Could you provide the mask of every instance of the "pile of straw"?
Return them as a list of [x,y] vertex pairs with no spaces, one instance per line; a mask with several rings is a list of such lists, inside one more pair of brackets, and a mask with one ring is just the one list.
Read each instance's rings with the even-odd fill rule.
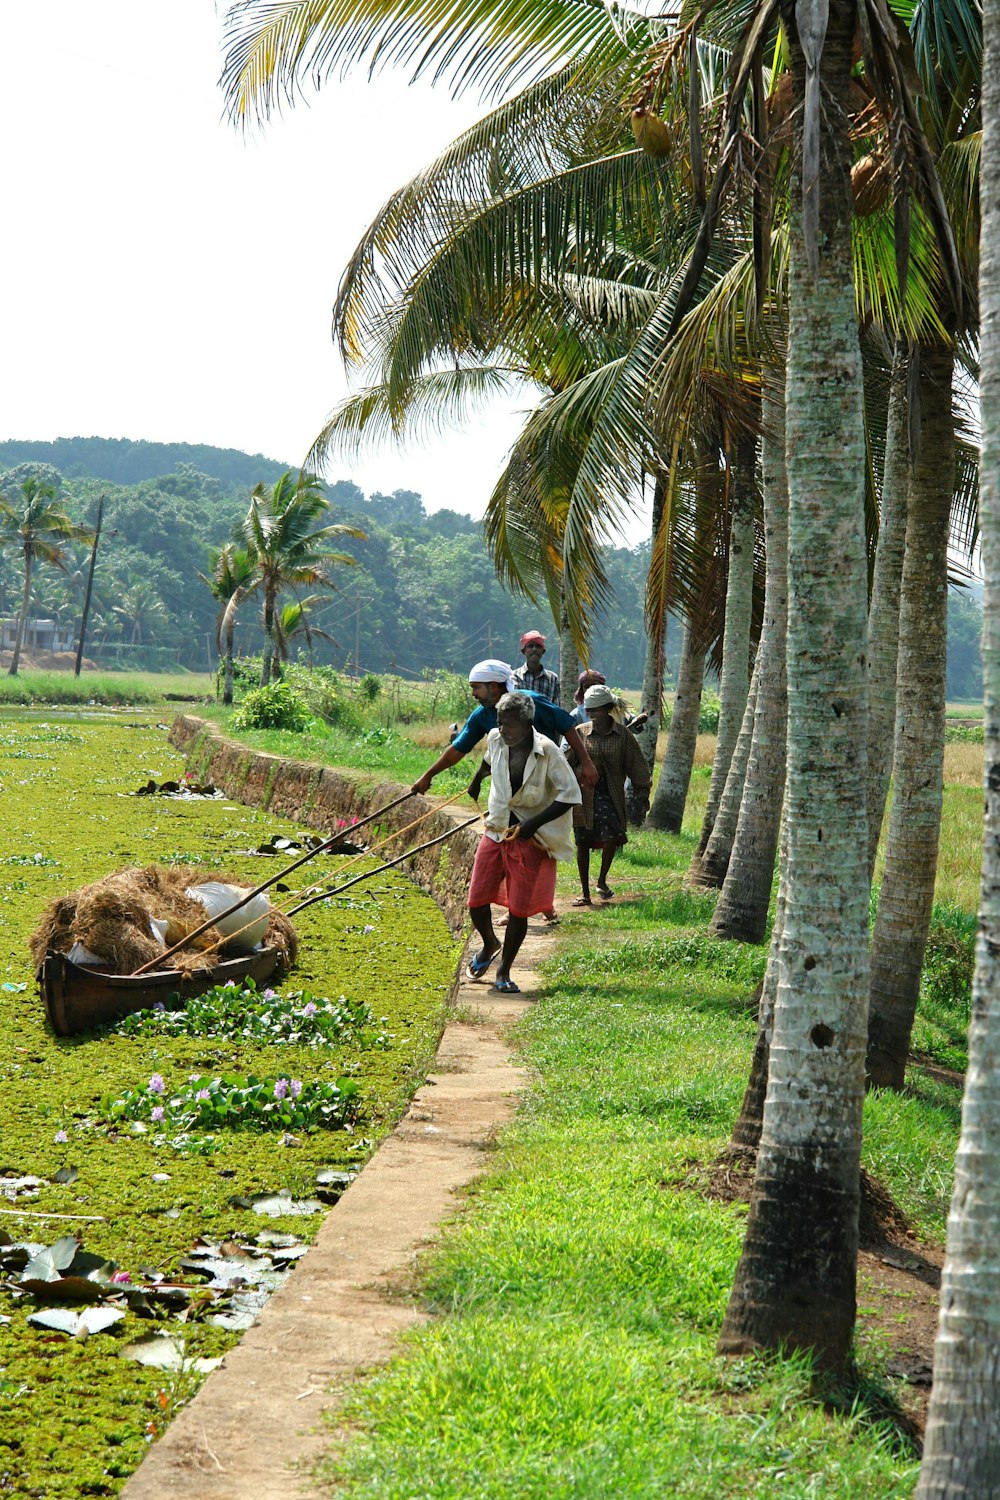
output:
[[[201,925],[207,914],[204,906],[185,891],[213,880],[240,885],[226,874],[190,867],[150,866],[119,871],[50,903],[28,943],[36,969],[40,968],[47,951],[68,952],[77,941],[104,960],[111,971],[128,975],[163,952],[165,946],[152,934],[150,918],[167,922],[166,946],[171,946]],[[186,973],[211,967],[226,956],[221,934],[212,926],[168,959],[168,966]],[[297,938],[291,923],[281,912],[273,909],[264,944],[280,949],[286,968],[291,966],[297,954]]]

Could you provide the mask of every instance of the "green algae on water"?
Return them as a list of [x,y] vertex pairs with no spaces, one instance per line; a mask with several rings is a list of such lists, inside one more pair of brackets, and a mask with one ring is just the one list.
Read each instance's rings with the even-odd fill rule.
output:
[[[26,943],[45,905],[56,896],[128,864],[189,863],[258,883],[271,868],[248,853],[274,832],[275,818],[229,801],[140,799],[131,795],[141,783],[183,774],[183,763],[153,719],[134,714],[129,721],[63,724],[34,720],[0,724],[0,777],[4,822],[0,867],[0,1067],[3,1092],[0,1139],[0,1234],[41,1246],[76,1230],[86,1246],[131,1273],[175,1268],[197,1238],[253,1237],[263,1227],[313,1238],[322,1216],[263,1219],[243,1204],[265,1192],[311,1198],[319,1172],[359,1166],[397,1118],[434,1053],[457,951],[438,907],[403,877],[385,872],[341,902],[313,906],[300,918],[301,960],[285,985],[368,1009],[387,1043],[373,1048],[357,1036],[326,1046],[255,1042],[224,1037],[107,1034],[55,1039],[46,1029]],[[31,1299],[0,1294],[0,1386],[0,1493],[60,1500],[116,1494],[177,1407],[192,1395],[198,1376],[150,1369],[118,1357],[118,1347],[162,1327],[183,1340],[186,1359],[213,1358],[232,1345],[236,1335],[207,1321],[127,1318],[113,1330],[82,1342],[26,1324]],[[156,1072],[172,1080],[219,1072],[304,1078],[327,1084],[346,1074],[359,1085],[359,1122],[351,1129],[265,1134],[218,1130],[207,1155],[102,1122],[101,1099],[146,1084]],[[15,1199],[4,1194],[3,1180],[34,1176],[41,1184]]]

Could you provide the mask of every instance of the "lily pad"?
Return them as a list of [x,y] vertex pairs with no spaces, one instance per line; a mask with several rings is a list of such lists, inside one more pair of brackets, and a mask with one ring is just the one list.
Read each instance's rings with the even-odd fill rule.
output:
[[276,1194],[262,1194],[247,1198],[236,1198],[231,1201],[235,1207],[252,1209],[254,1212],[272,1217],[279,1217],[310,1214],[325,1211],[327,1205],[316,1199],[293,1199],[287,1192]]
[[27,1322],[33,1325],[65,1333],[73,1337],[79,1338],[106,1331],[125,1317],[124,1309],[109,1307],[89,1307],[78,1313],[68,1306],[44,1309],[28,1315]]
[[202,1373],[210,1372],[221,1364],[223,1357],[201,1358],[192,1361],[185,1358],[184,1343],[165,1334],[154,1334],[123,1347],[119,1352],[121,1356],[131,1359],[150,1367],[173,1371],[192,1369]]
[[94,1280],[81,1276],[60,1276],[50,1280],[23,1276],[18,1284],[19,1289],[26,1291],[37,1300],[46,1303],[73,1304],[96,1304],[105,1300],[106,1288]]

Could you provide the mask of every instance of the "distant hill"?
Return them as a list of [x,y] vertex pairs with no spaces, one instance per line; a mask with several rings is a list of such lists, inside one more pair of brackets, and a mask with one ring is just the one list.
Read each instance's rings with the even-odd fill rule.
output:
[[286,470],[297,466],[258,455],[249,455],[239,450],[187,443],[165,443],[142,440],[73,437],[46,441],[0,441],[0,471],[31,462],[51,464],[67,478],[90,478],[128,485],[170,474],[182,463],[193,465],[200,472],[233,487],[253,486],[260,482],[272,482]]

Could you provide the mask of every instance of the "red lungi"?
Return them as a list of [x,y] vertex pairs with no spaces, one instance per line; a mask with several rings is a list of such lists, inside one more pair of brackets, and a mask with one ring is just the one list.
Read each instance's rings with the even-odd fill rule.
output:
[[528,917],[551,910],[555,896],[557,861],[551,857],[532,839],[511,840],[500,843],[483,834],[475,856],[467,904],[471,908],[492,904],[506,906],[513,917]]

